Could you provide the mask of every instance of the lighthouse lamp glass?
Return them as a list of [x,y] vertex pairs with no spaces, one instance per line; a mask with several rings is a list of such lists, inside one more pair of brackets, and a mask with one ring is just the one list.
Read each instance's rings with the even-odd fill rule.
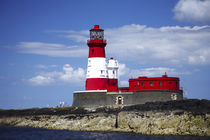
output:
[[104,32],[103,31],[99,31],[93,30],[94,31],[90,31],[90,37],[91,41],[93,39],[103,39],[104,37]]

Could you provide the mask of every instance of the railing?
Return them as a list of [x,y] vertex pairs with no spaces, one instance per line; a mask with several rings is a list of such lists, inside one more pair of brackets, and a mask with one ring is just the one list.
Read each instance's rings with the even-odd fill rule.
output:
[[106,45],[106,40],[100,39],[96,39],[92,40],[91,39],[87,40],[88,45],[90,43],[105,43]]
[[121,92],[129,91],[129,87],[120,87],[117,89]]

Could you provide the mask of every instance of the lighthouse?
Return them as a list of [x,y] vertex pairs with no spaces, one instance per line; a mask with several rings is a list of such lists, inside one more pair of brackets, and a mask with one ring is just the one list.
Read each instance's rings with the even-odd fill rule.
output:
[[107,90],[108,77],[108,73],[106,60],[105,49],[106,44],[106,40],[104,40],[104,30],[102,29],[100,29],[99,25],[95,25],[93,29],[90,30],[90,39],[86,41],[89,48],[88,63],[86,79],[86,90]]
[[168,77],[166,74],[161,77],[147,77],[142,75],[137,78],[132,78],[128,80],[129,87],[118,87],[118,74],[119,64],[117,60],[112,57],[107,61],[106,60],[105,48],[107,44],[104,38],[104,30],[100,29],[99,25],[94,25],[94,28],[90,30],[90,38],[86,41],[89,48],[88,62],[87,69],[86,80],[85,91],[75,91],[74,94],[73,106],[78,107],[89,107],[112,106],[119,106],[140,104],[144,104],[147,102],[163,101],[178,100],[183,100],[183,91],[179,85],[179,77]]

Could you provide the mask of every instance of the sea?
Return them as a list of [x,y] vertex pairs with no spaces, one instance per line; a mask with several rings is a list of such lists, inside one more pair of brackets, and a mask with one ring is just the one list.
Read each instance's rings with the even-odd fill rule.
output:
[[148,135],[144,135],[132,133],[109,132],[94,132],[78,131],[58,130],[53,130],[36,128],[24,127],[11,127],[5,126],[7,127],[0,127],[0,140],[210,140],[210,137],[189,136],[166,136]]

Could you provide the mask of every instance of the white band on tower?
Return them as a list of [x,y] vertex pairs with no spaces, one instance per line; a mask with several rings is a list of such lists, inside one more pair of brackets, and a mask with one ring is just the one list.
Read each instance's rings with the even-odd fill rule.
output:
[[86,78],[108,78],[107,66],[106,59],[102,57],[91,57],[93,58],[88,58],[88,65]]

